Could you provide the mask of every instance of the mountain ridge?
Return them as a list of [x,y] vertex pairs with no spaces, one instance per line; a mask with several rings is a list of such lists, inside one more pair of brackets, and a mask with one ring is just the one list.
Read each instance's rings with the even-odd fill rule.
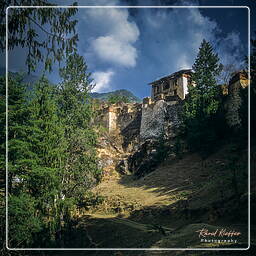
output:
[[138,97],[133,94],[133,93],[128,90],[124,89],[119,89],[114,91],[103,93],[94,92],[90,93],[90,96],[93,98],[98,99],[103,101],[108,99],[109,97],[113,95],[124,96],[128,98],[131,102],[135,102],[140,103],[142,100]]

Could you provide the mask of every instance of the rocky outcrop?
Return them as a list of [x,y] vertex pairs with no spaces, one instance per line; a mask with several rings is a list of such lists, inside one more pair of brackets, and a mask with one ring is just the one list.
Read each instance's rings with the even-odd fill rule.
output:
[[127,169],[137,177],[139,178],[152,171],[165,159],[169,152],[169,146],[167,145],[162,141],[160,141],[148,140],[143,143],[140,146],[135,153],[130,155],[127,160],[128,165]]
[[118,176],[118,174],[116,171],[116,166],[124,157],[124,153],[122,149],[122,145],[123,141],[121,136],[117,133],[112,132],[112,133],[105,132],[101,134],[101,136],[98,141],[97,150],[99,161],[99,167],[103,169],[103,178],[105,179],[109,179],[109,178],[114,176]]
[[124,151],[128,152],[132,152],[136,149],[139,144],[140,127],[141,121],[142,105],[140,104],[130,104],[132,105],[125,106],[118,116],[117,121],[118,126],[120,131],[120,135],[121,135],[123,139],[123,143],[122,146]]
[[155,102],[148,98],[143,101],[143,104],[133,103],[120,103],[109,105],[103,105],[99,112],[100,113],[98,121],[108,130],[101,139],[100,147],[98,151],[101,165],[107,174],[114,171],[122,175],[131,173],[138,177],[140,177],[154,170],[163,159],[168,152],[163,142],[164,140],[168,141],[178,135],[179,128],[181,124],[181,118],[182,102],[176,97],[173,97],[168,99],[168,101],[160,100]]
[[117,164],[116,168],[117,172],[123,175],[128,174],[130,174],[129,170],[128,161],[127,159],[123,159]]

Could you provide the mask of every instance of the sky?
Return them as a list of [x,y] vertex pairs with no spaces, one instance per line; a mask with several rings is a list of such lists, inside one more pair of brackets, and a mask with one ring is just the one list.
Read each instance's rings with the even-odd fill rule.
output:
[[[106,92],[121,89],[128,89],[138,97],[142,98],[150,95],[150,87],[148,83],[182,69],[191,68],[197,55],[200,44],[204,38],[211,43],[215,52],[219,54],[220,62],[225,65],[232,64],[239,70],[244,64],[244,59],[248,51],[248,8],[188,8],[192,5],[204,5],[205,1],[164,1],[165,5],[187,6],[187,8],[110,8],[97,8],[79,9],[76,17],[78,21],[77,31],[79,36],[78,48],[79,52],[84,57],[96,85],[93,92]],[[91,1],[78,1],[78,5],[111,5],[115,6],[124,5],[146,5],[162,5],[163,1],[133,1],[105,0]],[[19,71],[25,68],[22,62],[24,53],[19,48],[10,53],[10,63],[9,70]],[[57,66],[53,73],[49,74],[49,79],[54,82],[58,82]],[[246,5],[245,1],[236,1],[226,1],[227,5]],[[208,0],[207,5],[217,6],[221,1],[214,1]],[[69,1],[56,1],[66,5]],[[225,0],[220,3],[225,5]]]

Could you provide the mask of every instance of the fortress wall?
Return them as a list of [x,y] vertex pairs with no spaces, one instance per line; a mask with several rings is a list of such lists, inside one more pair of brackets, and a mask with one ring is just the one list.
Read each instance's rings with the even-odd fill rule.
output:
[[167,102],[163,100],[161,100],[149,105],[144,105],[142,109],[142,115],[140,129],[140,140],[154,139],[158,139],[163,136],[166,137],[172,137],[176,136],[179,126],[180,128],[181,120],[180,114],[182,109],[182,106],[180,102],[173,101]]

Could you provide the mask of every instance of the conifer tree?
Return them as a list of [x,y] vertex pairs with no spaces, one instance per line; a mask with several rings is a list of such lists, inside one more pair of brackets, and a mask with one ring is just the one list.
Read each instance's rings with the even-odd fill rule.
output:
[[[26,154],[28,149],[28,144],[23,140],[27,120],[28,122],[29,112],[26,102],[26,86],[21,83],[22,76],[18,75],[16,77],[10,76],[8,86],[8,156],[8,176],[9,208],[8,206],[9,214],[9,234],[13,234],[9,238],[9,245],[27,244],[33,241],[32,236],[33,232],[38,232],[40,229],[40,221],[35,216],[35,206],[33,198],[26,193],[22,193],[18,188],[21,181],[21,177],[22,161]],[[6,117],[6,113],[5,108],[6,104],[5,91],[5,78],[1,76],[0,81],[0,122],[2,130],[0,137],[0,157],[1,157],[0,161],[1,183],[5,180],[5,155],[6,145],[5,141]],[[6,207],[1,208],[1,223],[5,218],[4,212]],[[4,229],[0,239],[3,241]],[[1,190],[1,197],[4,196],[4,192]],[[6,226],[4,221],[2,227]],[[1,203],[4,201],[1,199]]]
[[[63,151],[65,142],[64,137],[64,133],[59,119],[57,115],[56,90],[44,77],[35,86],[33,90],[30,94],[26,93],[25,87],[19,83],[15,82],[9,83],[9,129],[8,140],[9,148],[8,152],[9,160],[8,164],[9,190],[9,238],[10,246],[14,247],[18,245],[25,246],[37,241],[43,244],[42,236],[46,242],[45,246],[49,245],[49,241],[55,240],[55,233],[60,227],[60,217],[63,213],[63,202],[61,198],[60,191],[61,183],[60,176],[62,169],[65,155]],[[29,214],[27,214],[23,204],[28,205]],[[40,230],[44,231],[41,238],[39,231]],[[26,227],[29,222],[30,226]]]
[[222,66],[219,62],[218,55],[214,53],[213,49],[209,42],[203,40],[199,49],[199,52],[192,68],[194,72],[192,75],[193,84],[189,86],[189,94],[184,105],[184,113],[186,129],[189,141],[192,147],[197,148],[201,145],[209,143],[210,141],[214,141],[216,134],[212,128],[213,120],[220,106],[220,90],[217,84],[217,76],[220,74]]
[[76,201],[83,200],[84,193],[100,180],[101,172],[97,165],[96,148],[97,137],[92,125],[93,109],[91,99],[89,96],[88,92],[91,88],[92,84],[90,79],[90,75],[87,71],[87,67],[83,58],[76,53],[67,57],[66,66],[61,69],[60,72],[62,79],[58,89],[59,97],[58,95],[59,113],[63,122],[63,126],[65,131],[65,137],[67,145],[66,150],[66,158],[63,175],[63,191],[65,198],[75,198]]
[[[18,75],[15,78],[10,76],[8,86],[8,129],[9,149],[8,147],[9,155],[8,153],[9,166],[12,171],[9,174],[9,191],[13,190],[12,189],[12,182],[13,176],[16,171],[19,167],[15,160],[19,157],[16,152],[16,148],[26,151],[25,145],[20,141],[20,139],[23,133],[24,126],[28,118],[29,112],[26,103],[25,95],[26,91],[26,86],[21,83],[22,76]],[[1,99],[0,104],[0,121],[1,127],[3,131],[0,136],[1,162],[1,168],[3,175],[5,172],[5,152],[6,146],[5,142],[6,116],[6,109],[5,86],[5,78],[1,76],[0,81],[0,95]]]

